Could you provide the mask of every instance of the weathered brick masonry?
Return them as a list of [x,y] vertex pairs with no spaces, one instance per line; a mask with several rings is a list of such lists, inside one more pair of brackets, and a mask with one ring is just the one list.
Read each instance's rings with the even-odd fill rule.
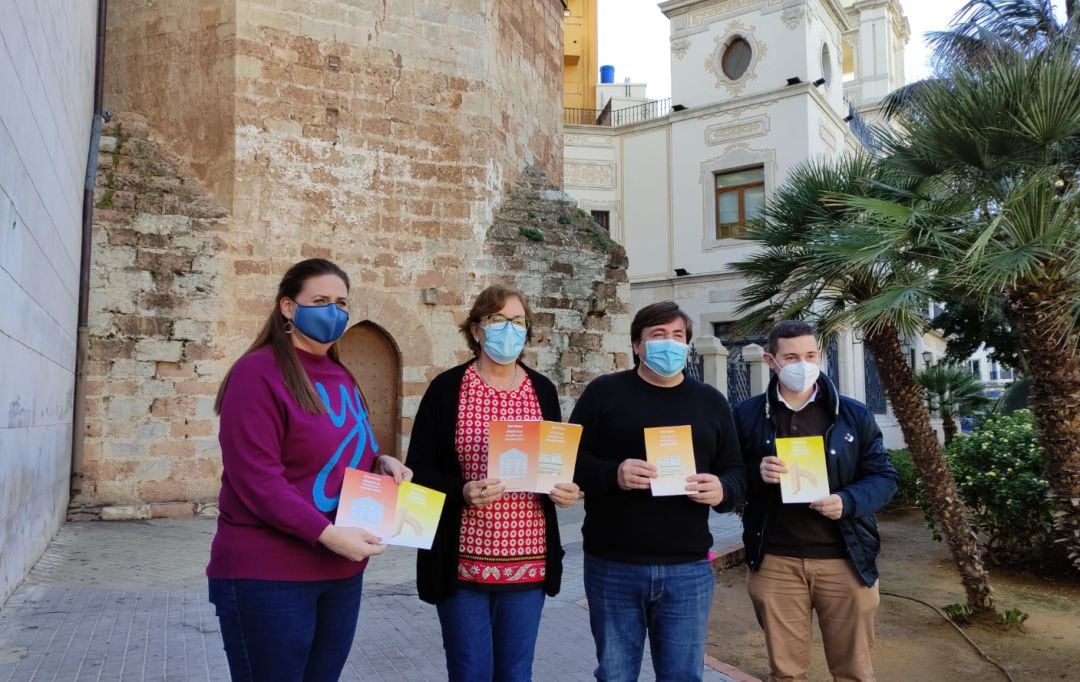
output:
[[352,320],[372,322],[390,339],[400,366],[396,452],[403,452],[419,399],[432,376],[466,356],[455,327],[473,296],[492,280],[512,281],[530,293],[541,316],[537,349],[527,357],[561,384],[566,407],[590,376],[626,364],[625,255],[556,192],[561,180],[561,2],[554,0],[272,1],[176,3],[116,0],[110,2],[105,106],[121,113],[115,151],[105,152],[97,181],[88,434],[84,483],[72,509],[117,516],[190,513],[215,498],[220,467],[211,408],[213,393],[228,364],[247,346],[269,310],[277,279],[291,263],[308,256],[326,256],[342,264],[354,280]]
[[220,471],[212,400],[225,365],[212,333],[218,316],[216,296],[223,263],[217,258],[228,223],[222,206],[210,198],[181,163],[149,139],[145,120],[129,115],[104,127],[99,163],[92,259],[85,457],[83,476],[72,502],[71,516],[98,515],[103,502],[105,517],[190,515],[199,509],[194,501],[210,501],[216,493]]

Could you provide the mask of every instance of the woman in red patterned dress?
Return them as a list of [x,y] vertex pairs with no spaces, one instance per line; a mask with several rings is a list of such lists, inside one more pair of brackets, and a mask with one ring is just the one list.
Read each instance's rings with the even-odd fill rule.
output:
[[558,396],[553,383],[518,360],[531,331],[531,311],[523,294],[513,289],[495,284],[481,292],[460,329],[475,358],[437,376],[428,387],[415,418],[407,459],[417,483],[446,492],[447,500],[432,549],[418,552],[417,582],[420,599],[436,605],[441,624],[449,679],[472,682],[530,680],[538,627],[545,596],[558,594],[561,578],[563,553],[554,506],[569,507],[580,497],[578,487],[572,482],[558,483],[549,495],[507,491],[497,478],[487,478],[488,424],[494,420],[561,420]]

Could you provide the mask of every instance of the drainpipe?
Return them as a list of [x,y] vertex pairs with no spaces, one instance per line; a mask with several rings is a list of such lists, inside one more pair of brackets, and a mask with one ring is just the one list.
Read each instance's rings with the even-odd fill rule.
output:
[[81,252],[75,368],[70,489],[72,497],[81,492],[83,471],[86,424],[86,384],[88,352],[88,319],[94,192],[98,159],[98,150],[101,131],[104,73],[107,0],[98,0],[95,72],[92,128],[86,170],[82,211]]

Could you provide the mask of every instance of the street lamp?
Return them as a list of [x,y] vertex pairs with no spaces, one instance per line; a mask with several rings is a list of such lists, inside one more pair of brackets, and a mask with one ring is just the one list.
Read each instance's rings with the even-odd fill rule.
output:
[[933,358],[933,353],[928,350],[924,350],[921,354],[924,361],[924,365],[928,368]]

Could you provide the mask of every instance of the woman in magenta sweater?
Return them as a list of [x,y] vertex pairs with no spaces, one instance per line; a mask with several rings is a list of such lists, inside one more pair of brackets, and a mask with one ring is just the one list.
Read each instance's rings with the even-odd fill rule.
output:
[[215,605],[233,680],[337,680],[346,661],[355,632],[361,596],[363,571],[368,557],[385,551],[380,539],[360,529],[332,526],[345,469],[350,467],[394,476],[397,481],[411,480],[412,472],[392,456],[380,454],[355,377],[340,361],[335,344],[347,327],[349,279],[337,265],[322,259],[309,259],[293,265],[280,282],[273,310],[251,348],[231,367],[217,395],[223,465],[218,524],[207,569],[211,602]]

